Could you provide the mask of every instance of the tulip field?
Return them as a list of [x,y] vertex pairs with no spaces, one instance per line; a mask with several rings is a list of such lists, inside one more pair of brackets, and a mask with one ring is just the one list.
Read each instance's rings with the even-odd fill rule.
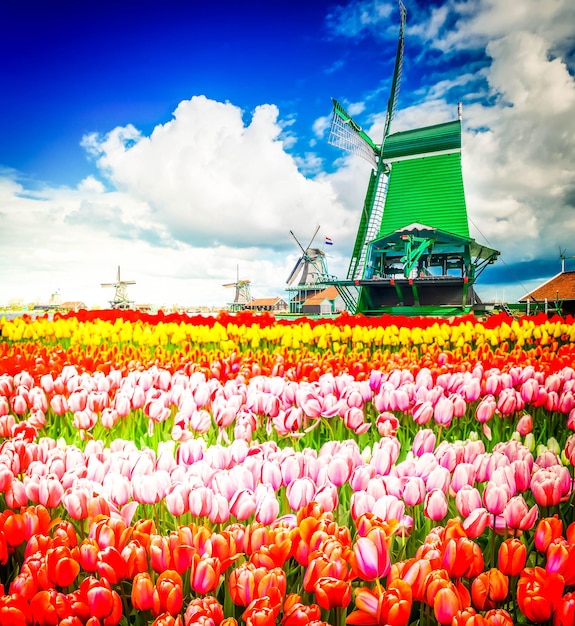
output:
[[224,313],[212,317],[140,313],[136,311],[83,311],[73,314],[0,320],[0,626],[326,626],[494,625],[533,624],[575,626],[575,319],[542,315],[514,319],[502,313],[481,321],[471,316],[449,319],[431,318],[339,316],[333,319],[280,320],[266,314]]

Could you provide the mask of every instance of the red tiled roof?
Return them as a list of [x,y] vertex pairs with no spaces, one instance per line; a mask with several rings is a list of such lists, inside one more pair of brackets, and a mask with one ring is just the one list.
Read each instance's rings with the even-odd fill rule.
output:
[[338,295],[337,290],[335,286],[329,286],[329,287],[318,293],[310,297],[305,301],[305,305],[321,304],[325,299],[332,301],[337,299]]
[[519,299],[519,301],[535,300],[536,301],[556,301],[575,300],[575,271],[565,271],[550,279],[538,288]]

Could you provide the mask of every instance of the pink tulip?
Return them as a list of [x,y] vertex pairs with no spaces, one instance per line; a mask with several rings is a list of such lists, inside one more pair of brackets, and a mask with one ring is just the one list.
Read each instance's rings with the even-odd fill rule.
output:
[[100,421],[103,427],[111,429],[117,424],[120,418],[116,410],[109,408],[103,408],[100,418]]
[[269,494],[259,499],[256,505],[255,516],[255,520],[260,523],[266,525],[272,524],[277,519],[279,512],[279,502],[274,494]]
[[507,528],[524,531],[529,530],[534,526],[538,516],[538,507],[535,505],[529,509],[522,496],[520,495],[511,498],[505,507],[503,514]]
[[415,404],[412,409],[413,420],[416,424],[420,425],[424,425],[430,421],[434,414],[434,409],[433,404],[429,401],[424,401]]
[[286,489],[286,496],[291,509],[297,511],[306,506],[311,502],[315,492],[315,486],[312,480],[306,477],[301,478],[297,478],[288,485]]
[[24,415],[28,409],[28,405],[26,399],[21,395],[17,395],[12,397],[11,402],[12,411],[17,415]]
[[525,403],[531,403],[538,397],[539,393],[539,383],[533,378],[529,378],[523,382],[520,389],[520,393],[522,398]]
[[[25,486],[16,476],[11,482],[4,493],[6,504],[10,509],[17,510],[21,507],[26,506],[29,500]],[[38,501],[37,497],[32,501],[36,502]]]
[[424,515],[434,521],[440,521],[447,515],[448,509],[448,503],[444,492],[440,489],[436,488],[427,493],[424,502]]
[[85,411],[88,401],[88,392],[84,389],[77,389],[79,390],[72,392],[68,398],[68,403],[69,409],[73,412]]
[[407,506],[416,506],[420,504],[424,501],[426,493],[426,486],[424,482],[420,477],[415,476],[408,479],[403,488],[402,498]]
[[455,493],[457,493],[465,486],[474,486],[476,472],[472,463],[460,463],[455,468],[452,475],[450,486],[451,490]]
[[212,506],[208,514],[209,520],[214,524],[221,524],[227,522],[229,518],[229,509],[228,500],[220,494],[214,492],[212,499]]
[[463,518],[467,518],[476,509],[482,508],[482,502],[481,495],[475,487],[468,485],[464,485],[457,491],[455,499],[456,507],[459,513]]
[[445,397],[441,397],[436,404],[434,408],[434,421],[442,426],[448,427],[450,425],[454,415],[454,407],[453,403],[449,398]]
[[413,440],[412,449],[414,455],[419,457],[423,454],[433,452],[436,441],[436,435],[431,429],[421,429],[423,430],[418,430]]
[[52,397],[50,401],[50,405],[53,411],[57,415],[64,415],[69,409],[67,401],[64,395],[58,394]]
[[510,498],[509,488],[506,484],[500,485],[490,480],[486,485],[483,492],[483,502],[486,509],[493,515],[501,515]]
[[205,486],[201,486],[190,489],[189,498],[189,508],[192,515],[198,517],[204,517],[208,515],[212,509],[212,502],[213,494],[212,490]]
[[118,393],[114,398],[113,407],[116,411],[120,417],[125,417],[130,414],[131,408],[130,398],[122,393]]
[[69,489],[64,495],[62,499],[62,504],[72,519],[77,520],[87,519],[88,515],[88,503],[89,495],[86,490],[80,489]]
[[435,489],[440,489],[445,495],[448,492],[451,480],[451,475],[448,469],[445,468],[438,465],[429,474],[426,481],[426,486],[428,491]]
[[479,404],[476,409],[476,418],[480,423],[484,423],[491,420],[496,411],[497,405],[496,401],[493,395],[486,395]]
[[241,489],[233,496],[229,503],[230,513],[237,519],[241,521],[247,520],[256,510],[256,504],[255,495],[251,489]]
[[533,474],[530,487],[536,502],[540,506],[545,507],[556,506],[561,502],[562,496],[562,488],[561,479],[556,473],[549,469],[539,469]]
[[370,479],[376,475],[376,469],[371,465],[365,465],[361,466],[358,466],[354,468],[349,479],[350,486],[354,492],[365,490],[369,483]]
[[38,502],[48,508],[56,508],[62,501],[64,494],[64,489],[56,475],[49,474],[46,476],[41,477],[38,486]]
[[462,525],[467,534],[468,537],[473,539],[479,537],[489,525],[492,519],[492,515],[484,508],[475,508],[464,521]]
[[346,410],[343,416],[343,420],[346,427],[353,431],[357,435],[365,434],[369,429],[371,425],[365,421],[364,413],[362,409],[352,407]]
[[90,430],[96,425],[98,418],[97,414],[89,409],[81,410],[75,412],[72,424],[76,429],[81,430]]
[[480,398],[481,394],[481,388],[480,381],[476,378],[469,378],[466,382],[463,390],[463,394],[466,402],[470,403],[474,402]]
[[367,513],[372,513],[376,500],[374,496],[363,490],[359,490],[352,493],[350,501],[350,510],[352,519],[356,520],[364,514]]
[[569,414],[571,410],[575,407],[575,397],[572,391],[565,391],[559,396],[558,411],[564,414]]
[[398,520],[402,518],[405,513],[405,506],[403,501],[392,495],[384,495],[377,499],[373,507],[373,513],[385,521]]
[[337,508],[339,500],[337,488],[333,483],[328,482],[321,487],[317,489],[313,497],[313,501],[320,504],[325,512],[332,512]]

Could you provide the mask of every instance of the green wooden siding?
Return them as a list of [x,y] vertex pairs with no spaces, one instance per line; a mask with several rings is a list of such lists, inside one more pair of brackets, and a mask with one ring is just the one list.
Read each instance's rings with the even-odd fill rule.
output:
[[461,153],[456,152],[402,160],[392,163],[384,211],[379,236],[382,237],[415,222],[439,229],[464,237],[469,237],[469,228],[464,193],[461,165]]

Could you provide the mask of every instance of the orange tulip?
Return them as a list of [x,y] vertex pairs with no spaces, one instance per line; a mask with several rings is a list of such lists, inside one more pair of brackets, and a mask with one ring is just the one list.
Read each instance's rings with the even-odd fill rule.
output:
[[302,626],[321,619],[321,612],[320,608],[317,604],[307,605],[302,603],[300,595],[294,594],[289,594],[284,601],[283,610],[282,626]]
[[153,595],[153,601],[152,614],[155,616],[165,612],[175,615],[181,611],[183,603],[183,586],[181,576],[174,570],[166,570],[159,575],[155,585],[155,589]]
[[77,560],[73,558],[70,549],[65,546],[60,546],[48,550],[46,557],[46,564],[48,576],[51,581],[55,586],[62,587],[67,587],[73,584],[77,577],[80,571],[80,565]]
[[483,611],[496,608],[497,604],[502,602],[507,598],[509,587],[509,582],[507,576],[503,574],[499,569],[493,568],[485,572],[483,572],[474,579],[471,586],[471,596],[474,604],[477,609]]
[[484,616],[490,626],[514,626],[514,622],[512,617],[509,612],[503,609],[493,609],[486,612]]
[[122,602],[118,593],[112,589],[110,585],[105,579],[100,581],[93,577],[83,580],[80,586],[81,593],[85,598],[91,615],[95,618],[112,626],[118,625],[122,617]]
[[518,576],[525,566],[527,553],[525,544],[519,539],[515,538],[511,538],[504,541],[501,545],[498,552],[498,567],[501,572],[508,576]]
[[435,595],[433,601],[433,607],[435,618],[441,626],[451,624],[452,620],[461,608],[459,597],[456,591],[455,587],[452,583],[448,583],[447,585],[440,588]]
[[316,600],[320,607],[329,610],[335,607],[347,607],[351,601],[351,582],[345,581],[330,577],[323,577],[318,579],[315,591]]
[[549,620],[553,612],[558,605],[563,594],[564,580],[560,574],[553,573],[549,574],[541,567],[525,568],[520,576],[517,587],[517,601],[519,608],[528,620],[535,623],[539,623]]
[[541,519],[536,526],[535,535],[535,546],[538,551],[545,553],[548,547],[553,540],[562,536],[563,528],[563,523],[556,514],[555,516]]
[[193,558],[191,568],[190,585],[193,591],[201,594],[205,594],[215,590],[220,582],[220,575],[221,571],[220,562],[217,557],[201,557],[196,553]]
[[388,537],[383,529],[373,528],[366,537],[359,537],[356,541],[353,547],[353,551],[350,557],[351,566],[356,576],[366,581],[372,581],[387,576],[390,568],[390,558],[388,542]]
[[557,606],[553,616],[553,626],[575,626],[575,592],[569,592],[562,597]]
[[144,611],[151,610],[153,606],[154,584],[150,575],[148,572],[143,572],[135,575],[132,584],[131,599],[133,607],[138,611]]
[[480,614],[475,611],[472,607],[468,607],[457,612],[453,618],[450,626],[488,626],[489,622]]

